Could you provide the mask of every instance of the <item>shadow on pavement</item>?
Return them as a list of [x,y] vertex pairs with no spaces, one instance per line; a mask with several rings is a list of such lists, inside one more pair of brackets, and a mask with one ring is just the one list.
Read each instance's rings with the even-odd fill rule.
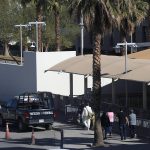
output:
[[0,148],[0,150],[42,150],[44,149],[34,148],[30,148],[18,147],[10,147],[6,148]]
[[[61,141],[57,139],[49,138],[43,138],[41,139],[35,139],[35,145],[38,146],[60,146],[60,143]],[[8,141],[2,141],[2,142],[14,144],[22,144],[31,145],[32,141],[31,142],[31,138],[22,138],[20,139],[12,139]]]
[[110,145],[108,143],[106,147],[90,147],[86,149],[97,150],[107,150],[105,149],[110,150],[135,150],[133,149],[140,150],[148,150],[150,145],[148,144],[142,144],[128,145],[123,145],[125,144],[119,145]]
[[[99,149],[102,150],[106,150],[104,149],[111,150],[131,150],[135,149],[138,150],[148,150],[150,146],[150,143],[146,143],[141,140],[137,140],[131,141],[130,139],[125,141],[121,141],[119,137],[113,138],[111,141],[111,138],[107,141],[108,140],[104,141],[106,147],[91,147],[91,145],[93,142],[93,138],[85,137],[86,138],[80,137],[69,137],[64,139],[65,143],[64,143],[67,147],[65,148],[72,150],[80,149],[99,150]],[[77,147],[76,148],[72,148],[71,145],[77,145]],[[88,148],[80,148],[84,145],[88,146],[86,147]]]

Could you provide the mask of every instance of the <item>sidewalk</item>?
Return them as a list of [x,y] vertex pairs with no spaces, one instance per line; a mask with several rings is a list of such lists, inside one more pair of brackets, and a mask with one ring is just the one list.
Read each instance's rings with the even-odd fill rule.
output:
[[[121,141],[119,135],[114,133],[112,137],[108,137],[108,139],[104,141],[107,147],[96,148],[92,148],[89,146],[93,143],[94,133],[94,132],[90,130],[89,131],[85,130],[79,126],[78,125],[74,125],[70,123],[60,122],[54,122],[54,127],[63,129],[64,133],[63,145],[63,149],[75,150],[79,149],[80,150],[94,150],[92,149],[101,150],[134,150],[132,149],[141,150],[148,150],[150,146],[150,140],[149,142],[139,139],[131,139],[129,138],[125,141]],[[0,150],[51,150],[58,149],[60,150],[60,144],[61,140],[60,136],[60,132],[59,132],[52,130],[39,130],[35,131],[35,145],[31,145],[31,131],[29,132],[25,132],[19,133],[10,127],[10,132],[11,130],[10,136],[10,140],[6,140],[5,137],[5,129],[1,130],[0,131]]]
[[132,149],[141,150],[148,150],[150,146],[150,142],[139,139],[138,138],[136,139],[127,138],[127,140],[125,141],[121,141],[120,136],[117,134],[113,134],[113,136],[112,137],[108,137],[108,139],[103,142],[106,144],[106,147],[93,148],[89,146],[92,144],[94,135],[93,136],[94,132],[90,130],[91,131],[84,130],[80,127],[76,125],[61,123],[55,123],[55,126],[60,128],[64,129],[64,143],[63,148],[66,149],[73,150],[78,149],[82,149],[86,150],[87,149],[91,150],[94,149],[98,149],[105,150],[103,149],[112,150],[134,150]]

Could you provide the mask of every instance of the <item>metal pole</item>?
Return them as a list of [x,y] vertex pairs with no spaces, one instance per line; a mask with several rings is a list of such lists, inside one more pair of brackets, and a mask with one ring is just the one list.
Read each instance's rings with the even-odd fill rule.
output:
[[[125,73],[127,73],[127,41],[125,44],[125,50],[126,48],[125,53]],[[127,81],[125,81],[125,94],[126,100],[126,104],[125,104],[127,108],[128,102],[127,89]]]
[[29,22],[29,25],[35,25],[36,27],[36,52],[39,51],[38,46],[38,25],[41,24],[46,25],[45,22],[41,22],[35,21],[37,22]]
[[20,46],[21,54],[21,66],[22,64],[22,44],[23,46],[22,41],[22,26],[20,24],[20,41],[21,39],[20,43],[21,42]]
[[[131,43],[133,42],[132,32],[131,35]],[[131,52],[132,53],[133,52],[133,48],[131,44]]]
[[61,129],[60,133],[61,131],[61,141],[60,148],[63,148],[63,146],[64,134],[63,129]]
[[36,52],[38,52],[38,24],[36,20]]
[[21,59],[21,66],[23,64],[22,62],[23,52],[22,46],[23,48],[22,39],[22,27],[27,27],[29,25],[25,25],[19,24],[21,25],[15,25],[15,27],[19,27],[20,29],[20,45]]
[[81,28],[81,55],[83,55],[84,42],[84,38],[83,40],[84,36],[84,29],[83,18],[83,14],[81,10],[81,20],[80,24]]
[[127,42],[125,42],[125,73],[127,73]]

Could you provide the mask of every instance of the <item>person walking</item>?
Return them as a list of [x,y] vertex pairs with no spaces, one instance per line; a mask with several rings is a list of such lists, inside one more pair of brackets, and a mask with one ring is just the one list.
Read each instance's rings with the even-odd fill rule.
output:
[[130,110],[129,118],[129,122],[130,134],[131,139],[132,138],[136,137],[136,114],[135,114],[133,109]]
[[117,116],[118,116],[119,123],[119,127],[120,131],[121,140],[126,140],[127,135],[126,134],[127,130],[126,132],[127,128],[126,130],[127,126],[128,124],[129,126],[129,122],[127,117],[123,110],[124,109],[120,109],[120,111]]
[[83,109],[84,107],[84,103],[82,103],[84,102],[80,103],[78,110],[78,123],[81,125],[83,125],[82,116]]
[[89,107],[89,103],[86,103],[88,104],[84,106],[82,114],[82,119],[83,123],[87,129],[88,131],[90,128],[91,122],[91,118],[93,114],[93,112],[90,106]]
[[102,116],[101,117],[101,123],[103,130],[103,135],[104,139],[107,139],[107,134],[109,131],[110,122],[109,117],[108,117],[106,112],[103,112]]
[[108,112],[107,111],[107,116],[108,116],[110,123],[109,130],[109,134],[111,137],[112,133],[112,128],[114,123],[114,119],[115,117],[114,113],[111,108],[110,108]]

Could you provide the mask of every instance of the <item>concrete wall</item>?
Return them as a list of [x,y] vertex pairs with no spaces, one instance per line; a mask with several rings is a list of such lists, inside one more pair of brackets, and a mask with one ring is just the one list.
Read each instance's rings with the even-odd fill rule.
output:
[[30,53],[30,55],[27,53],[25,53],[24,56],[25,62],[23,66],[16,65],[14,64],[6,64],[0,63],[0,99],[5,100],[6,100],[13,96],[21,93],[22,92],[30,90],[35,91],[36,89],[36,68],[34,67],[36,62],[35,55],[34,53]]

